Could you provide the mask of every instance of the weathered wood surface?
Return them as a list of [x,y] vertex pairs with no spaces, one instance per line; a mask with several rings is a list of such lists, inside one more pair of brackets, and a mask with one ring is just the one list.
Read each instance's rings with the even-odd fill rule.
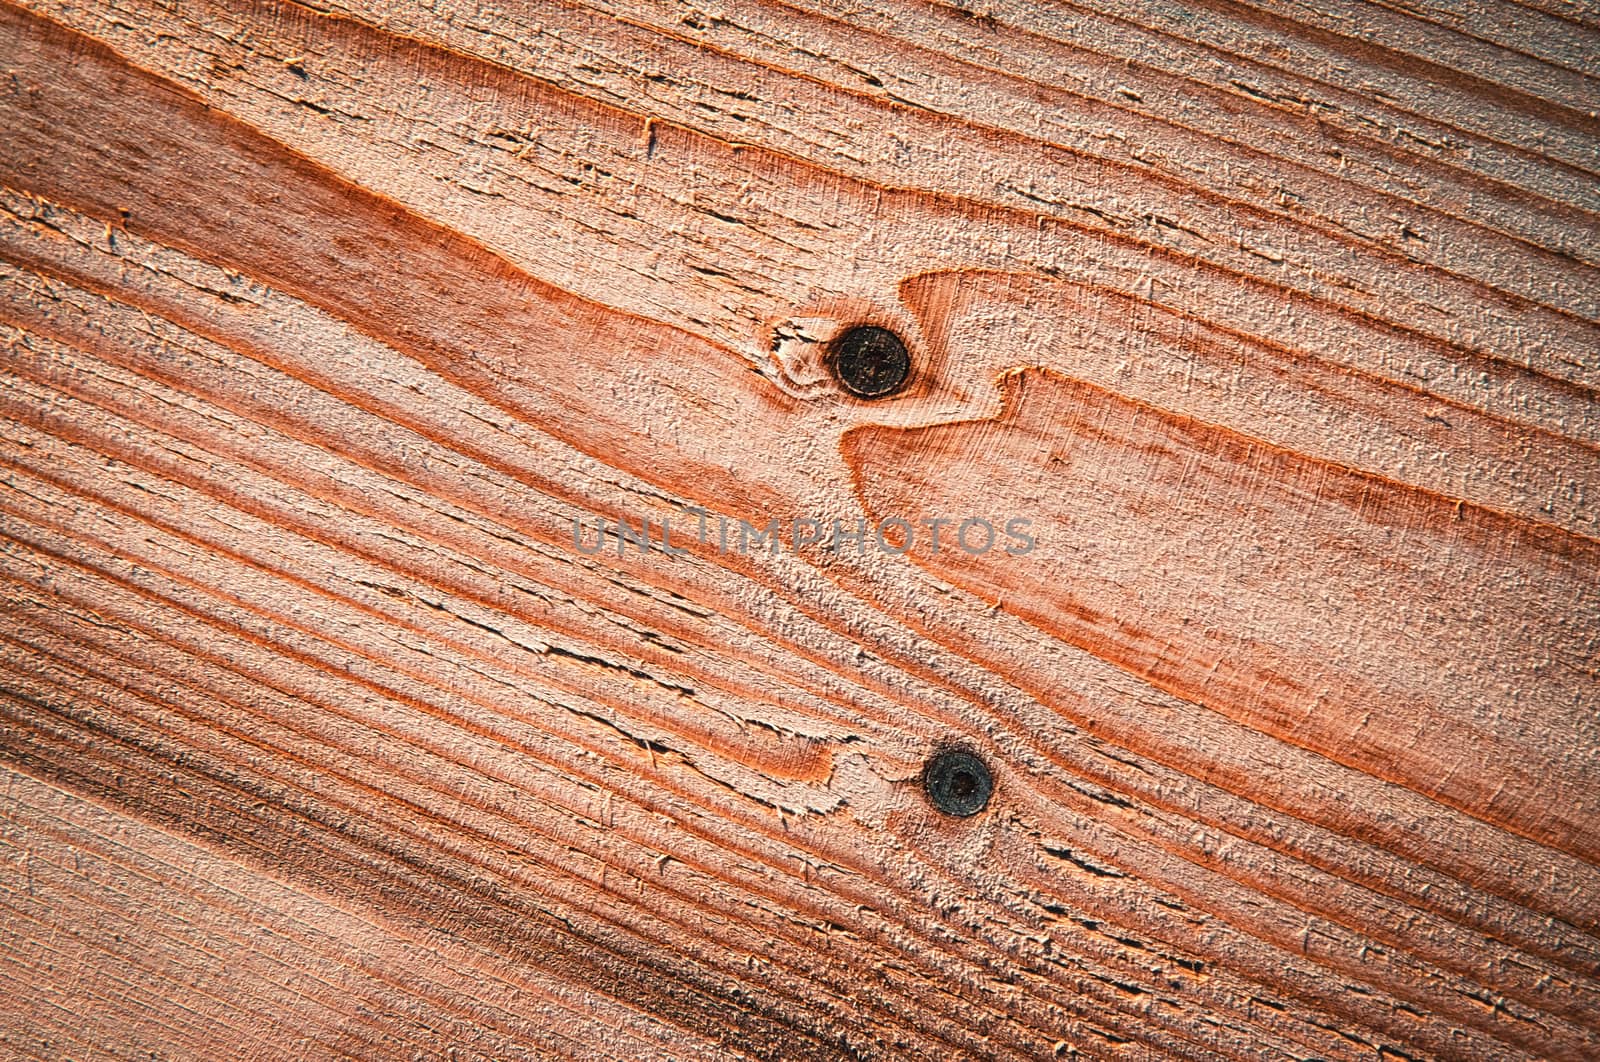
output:
[[[874,3],[411,5],[28,0],[0,7],[0,580],[0,1044],[16,1057],[1597,1058],[1600,1040],[1600,9],[1582,0],[1408,4]],[[1032,553],[757,551],[580,551],[571,530],[600,516],[691,527],[693,509],[730,520],[1031,518]],[[911,344],[916,375],[905,394],[868,404],[839,393],[818,354],[841,326],[886,323]],[[973,819],[941,817],[918,785],[929,752],[954,742],[978,751],[995,771],[995,798]]]

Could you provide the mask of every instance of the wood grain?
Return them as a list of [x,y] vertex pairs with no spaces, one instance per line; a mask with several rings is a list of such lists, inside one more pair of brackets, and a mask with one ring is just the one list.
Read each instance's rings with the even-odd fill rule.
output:
[[[0,0],[0,432],[0,1045],[28,1058],[1590,1058],[1600,1053],[1600,14],[1591,3],[1012,3],[540,3],[511,10],[460,4]],[[687,529],[722,522],[1029,519],[1034,550],[726,548]],[[876,403],[849,399],[826,371],[827,343],[862,321],[894,327],[913,351],[911,386]],[[993,802],[972,820],[938,814],[919,785],[928,755],[955,743],[979,753],[996,776]],[[657,548],[583,548],[598,520],[650,524]]]

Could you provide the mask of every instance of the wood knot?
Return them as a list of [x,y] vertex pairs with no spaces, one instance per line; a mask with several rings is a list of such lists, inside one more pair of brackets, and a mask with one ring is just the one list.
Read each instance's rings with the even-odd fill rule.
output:
[[785,394],[808,401],[833,396],[855,401],[880,399],[905,394],[910,383],[922,373],[912,371],[913,359],[919,356],[919,331],[907,315],[875,307],[857,299],[845,304],[830,304],[773,323],[769,334],[767,375]]

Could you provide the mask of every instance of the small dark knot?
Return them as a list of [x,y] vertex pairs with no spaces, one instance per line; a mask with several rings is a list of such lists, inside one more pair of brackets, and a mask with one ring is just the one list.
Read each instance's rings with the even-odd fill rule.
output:
[[831,363],[834,373],[845,390],[858,397],[868,399],[885,397],[902,390],[910,375],[910,356],[904,343],[895,333],[883,327],[867,325],[851,328],[834,341]]
[[961,750],[947,750],[937,754],[928,761],[923,774],[923,786],[930,800],[937,809],[952,816],[969,817],[982,811],[987,805],[993,790],[993,780],[985,763],[973,753]]

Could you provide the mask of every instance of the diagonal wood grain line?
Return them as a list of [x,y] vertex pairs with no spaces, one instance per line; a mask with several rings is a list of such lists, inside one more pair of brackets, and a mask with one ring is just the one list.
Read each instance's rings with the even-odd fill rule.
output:
[[[1514,866],[1522,862],[1522,857],[1514,857],[1508,853],[1497,857],[1495,861],[1488,863],[1485,867],[1491,867],[1499,865],[1499,861],[1505,861]],[[1128,784],[1127,779],[1123,779],[1118,783],[1120,787],[1126,788]],[[298,400],[291,400],[290,404],[297,405],[302,403]],[[1507,879],[1513,883],[1517,883],[1517,878]],[[1131,791],[1138,791],[1141,787],[1135,786]],[[1562,900],[1563,903],[1570,903],[1570,898]],[[1147,800],[1150,794],[1147,792],[1143,794]],[[1564,893],[1565,897],[1570,897],[1571,893]],[[262,415],[259,410],[256,415]]]
[[[86,423],[89,419],[93,419],[91,418],[83,418],[85,421]],[[675,744],[677,739],[678,738],[674,738],[670,740],[673,740]],[[168,446],[173,445],[169,443]],[[40,451],[41,455],[42,457],[42,451]],[[390,578],[391,578],[392,581],[392,575]],[[678,736],[682,736],[681,734]],[[55,459],[58,460],[60,459]],[[397,572],[396,574],[398,574]],[[630,725],[632,725],[631,723]],[[697,681],[698,683],[698,680]]]
[[[1085,46],[1090,35],[1081,23],[1071,42],[1057,41],[1009,24],[977,39],[956,30],[966,25],[953,8],[941,12],[926,5],[886,5],[871,16],[879,33],[865,34],[855,11],[847,19],[823,9],[813,13],[785,4],[744,4],[736,17],[695,18],[669,6],[613,4],[596,7],[652,31],[679,34],[740,59],[827,84],[857,85],[868,98],[884,97],[903,107],[947,113],[946,99],[983,100],[995,128],[1024,139],[1044,133],[1091,155],[1120,151],[1121,160],[1215,189],[1286,218],[1314,206],[1320,221],[1375,243],[1403,247],[1411,255],[1462,250],[1459,241],[1441,249],[1414,230],[1357,228],[1365,219],[1347,213],[1351,194],[1382,192],[1372,203],[1402,204],[1421,213],[1409,223],[1427,229],[1420,217],[1435,218],[1473,243],[1474,228],[1493,231],[1591,265],[1592,243],[1582,235],[1593,224],[1594,202],[1584,183],[1567,187],[1572,203],[1546,198],[1540,210],[1527,210],[1530,181],[1507,183],[1462,167],[1479,156],[1434,161],[1357,129],[1339,142],[1340,170],[1328,173],[1326,156],[1301,134],[1311,121],[1267,107],[1257,107],[1249,140],[1241,139],[1231,121],[1244,93],[1235,83],[1220,87],[1196,76],[1178,77],[1160,70],[1146,50],[1115,46],[1112,34],[1099,51]],[[1264,197],[1260,184],[1231,167],[1195,165],[1193,159],[1214,157],[1219,161],[1251,162],[1272,167],[1283,184]],[[1331,116],[1348,110],[1335,84],[1319,83],[1301,96],[1330,99],[1323,107]],[[1128,143],[1094,135],[1087,120],[1113,120],[1128,131]],[[918,61],[909,67],[884,60],[914,41]],[[1108,61],[1120,66],[1114,83],[1090,75]],[[1046,85],[1056,90],[1059,109],[1037,107]],[[477,52],[532,72],[539,68],[481,49]],[[1470,211],[1460,209],[1463,187],[1475,189]],[[1294,76],[1294,72],[1269,66],[1259,68],[1274,76]],[[1469,256],[1457,256],[1458,268],[1474,268]],[[1404,182],[1389,171],[1404,166]],[[1359,164],[1381,158],[1387,165]]]
[[[342,315],[360,319],[366,313],[365,327],[378,328],[400,346],[410,347],[471,390],[500,394],[508,410],[572,426],[565,437],[592,453],[616,449],[623,444],[623,433],[608,419],[609,407],[597,400],[573,410],[574,398],[568,393],[556,404],[528,365],[529,353],[525,347],[514,352],[507,349],[503,339],[486,331],[483,320],[456,312],[450,320],[449,336],[437,328],[420,334],[411,326],[392,334],[385,325],[370,316],[370,302],[346,295],[330,307]],[[701,417],[692,435],[679,428],[676,460],[697,460],[698,468],[688,474],[707,483],[710,489],[702,498],[717,495],[733,499],[739,507],[770,511],[784,492],[754,486],[752,478],[734,478],[716,467],[712,455],[724,448],[737,446],[734,424]],[[422,294],[431,281],[436,293],[432,299],[416,304],[417,321],[448,307],[445,294],[438,290],[437,277],[456,274],[463,266],[471,267],[482,254],[481,249],[466,247],[458,253],[466,259],[443,257],[432,270],[419,270],[416,282],[399,285]],[[359,194],[347,186],[332,184],[321,186],[303,209],[309,223],[310,218],[344,217],[354,229]],[[1581,807],[1571,809],[1559,801],[1537,809],[1545,816],[1567,816],[1566,821],[1534,834],[1537,839],[1567,844],[1578,835],[1577,824],[1585,815]],[[290,256],[295,249],[283,243],[289,233],[275,224],[257,233],[253,262],[271,271],[273,258]],[[504,350],[501,375],[492,374],[480,360],[460,360],[449,351],[451,341],[471,348]],[[527,312],[512,306],[516,288],[531,282],[521,275],[511,277],[498,315],[514,318]],[[293,163],[274,155],[271,147],[245,139],[268,167],[280,171]],[[1466,805],[1483,815],[1481,794],[1469,799],[1463,791],[1446,788],[1439,790],[1458,806]],[[558,321],[527,320],[517,331],[534,334],[560,326]],[[324,251],[321,268],[331,280],[338,260]],[[375,223],[383,213],[379,204],[366,204],[366,213]],[[303,277],[314,266],[303,255],[298,264]],[[238,139],[246,134],[228,127],[221,135]],[[370,241],[378,228],[367,223],[363,237]],[[708,381],[698,392],[710,392],[718,386]],[[1388,770],[1384,777],[1405,780],[1404,776]],[[1524,789],[1534,781],[1526,775],[1519,785]],[[658,342],[671,343],[669,335],[658,334]],[[288,284],[291,278],[281,274],[275,279]],[[194,211],[204,210],[204,204],[194,203]],[[1465,784],[1449,778],[1447,786]],[[330,245],[337,247],[340,238],[334,236]],[[276,240],[280,254],[271,253]],[[1509,822],[1503,814],[1493,821]],[[570,363],[570,353],[560,356]]]
[[[1069,44],[1005,27],[1010,37],[983,41],[985,63],[961,58],[978,43],[964,36],[936,35],[911,19],[876,13],[885,31],[863,35],[858,24],[819,11],[810,19],[795,17],[811,13],[787,4],[747,5],[735,16],[697,18],[668,7],[616,2],[595,6],[650,33],[703,46],[714,42],[730,63],[748,64],[775,77],[792,77],[831,88],[855,85],[858,98],[896,114],[923,112],[949,122],[964,122],[1022,144],[1038,142],[1105,163],[1108,177],[1124,169],[1184,187],[1207,189],[1234,206],[1258,210],[1282,223],[1320,223],[1320,232],[1342,241],[1359,235],[1347,210],[1349,192],[1382,188],[1387,204],[1404,203],[1420,212],[1412,222],[1466,236],[1438,247],[1415,231],[1368,228],[1360,242],[1401,252],[1412,261],[1450,262],[1455,270],[1481,270],[1487,263],[1458,252],[1476,242],[1473,229],[1503,231],[1453,204],[1419,197],[1416,185],[1384,180],[1381,169],[1326,172],[1325,160],[1292,140],[1276,145],[1277,154],[1238,139],[1224,122],[1228,94],[1201,79],[1167,79],[1132,56],[1085,49],[1080,35]],[[1593,221],[1593,197],[1581,183],[1571,189],[1570,203],[1552,198],[1538,215],[1507,202],[1500,209],[1515,212],[1519,240],[1529,247],[1557,251],[1557,268],[1591,260],[1593,245],[1578,234]],[[1193,158],[1209,156],[1277,165],[1285,185],[1266,197],[1256,181],[1241,179],[1218,187],[1232,172],[1195,166]],[[1062,79],[1060,71],[1112,60],[1124,66],[1115,89],[1086,83],[1086,75]],[[1141,134],[1137,148],[1092,133],[1085,121],[1104,115]],[[910,51],[911,68],[880,66],[886,56],[917,38],[927,43]],[[1158,95],[1181,107],[1185,123],[1145,100]],[[986,116],[982,124],[945,104],[951,98]],[[1450,183],[1456,197],[1474,175],[1454,169]],[[1344,148],[1397,149],[1366,136]],[[442,26],[428,34],[450,32],[453,41],[469,26]],[[479,47],[474,53],[503,62],[512,58]],[[1552,224],[1551,209],[1560,208],[1570,224]],[[1214,103],[1215,111],[1196,107],[1196,96]],[[1526,182],[1515,187],[1517,200],[1527,199]],[[1408,160],[1411,182],[1418,179],[1416,160]],[[612,75],[623,77],[627,65],[618,61]],[[1173,157],[1189,157],[1189,166],[1173,166]],[[540,68],[517,62],[515,67],[533,73]],[[386,22],[368,11],[366,21]],[[1199,223],[1191,209],[1186,224]]]
[[[653,153],[681,159],[690,176],[668,197],[673,226],[655,221],[662,208],[641,190],[660,186],[662,164],[638,159],[643,116],[480,63],[473,65],[471,88],[461,87],[463,56],[335,18],[308,16],[289,6],[261,24],[247,23],[249,34],[294,32],[274,49],[285,56],[322,48],[331,67],[372,64],[400,46],[429,74],[428,90],[354,99],[349,86],[333,78],[317,82],[314,96],[269,56],[216,44],[254,90],[222,97],[201,80],[221,58],[197,46],[170,60],[163,52],[139,56],[179,77],[222,113],[235,113],[309,156],[401,202],[421,201],[422,213],[533,265],[543,277],[570,255],[556,283],[614,306],[679,302],[719,276],[733,288],[680,314],[715,326],[719,343],[748,344],[749,319],[771,311],[751,301],[804,302],[805,287],[793,295],[793,272],[854,274],[858,284],[882,285],[865,274],[867,262],[902,271],[907,260],[962,268],[1031,259],[1038,269],[1081,271],[1082,252],[1063,236],[1082,236],[1101,274],[1117,269],[1130,292],[1160,281],[1186,297],[1184,310],[1282,335],[1285,292],[1308,298],[1317,333],[1290,332],[1294,346],[1330,344],[1348,359],[1418,345],[1457,367],[1462,359],[1485,360],[1494,378],[1508,358],[1589,394],[1593,367],[1573,353],[1595,345],[1592,318],[1534,311],[1530,318],[1505,302],[1527,271],[1501,268],[1493,283],[1379,293],[1368,289],[1397,271],[1375,260],[1319,261],[1331,243],[1309,237],[1291,248],[1281,219],[1258,239],[1232,215],[1220,215],[1204,241],[1183,234],[1190,208],[1131,215],[1103,185],[1100,165],[1087,172],[1037,152],[1019,161],[1016,181],[1045,172],[1081,186],[1078,192],[995,203],[993,177],[951,176],[959,187],[903,188],[906,172],[942,173],[966,156],[914,158],[915,167],[878,165],[843,175],[807,159],[823,147],[835,163],[839,146],[768,135],[759,152],[738,147],[759,131],[750,120],[720,123],[710,144],[693,121],[710,106],[666,116],[691,131],[682,141],[665,121],[654,125]],[[650,267],[628,271],[624,288],[597,291],[592,252],[562,245],[584,239],[576,232],[554,245],[529,249],[527,233],[565,227],[560,201],[575,193],[596,199],[595,235],[620,242]],[[779,224],[804,234],[833,228],[852,254],[807,267],[810,257],[766,246],[732,258],[743,243],[766,235],[747,181],[708,188],[710,169],[758,170]],[[400,122],[416,137],[450,143],[444,158],[400,150],[385,137],[305,125],[306,108],[373,109],[360,126]],[[817,210],[811,187],[820,177],[842,194],[859,183],[860,211],[895,224],[892,239],[878,240],[875,225],[847,237],[852,214]],[[583,114],[584,137],[566,143],[558,129],[540,128],[536,138],[515,131],[528,113]],[[694,206],[710,195],[739,203],[730,230],[688,239],[674,228],[730,225]],[[489,87],[498,121],[481,130],[460,120]],[[1052,202],[1082,202],[1088,211],[1052,209],[1050,221],[1059,238],[1041,241],[1038,212]],[[486,216],[479,193],[441,200],[437,189],[448,185],[489,194],[496,210]],[[1420,366],[1405,376],[1440,386],[1463,386]],[[921,233],[915,219],[932,211],[952,219]],[[595,137],[604,137],[603,163],[571,164],[596,150]],[[1477,262],[1507,262],[1509,256],[1492,248],[1475,251]],[[673,269],[662,262],[662,238],[686,264]],[[1213,294],[1211,277],[1225,277],[1226,297],[1201,308]],[[732,85],[748,84],[751,71],[739,67],[720,79]],[[926,141],[947,143],[954,133],[930,129]],[[630,67],[629,83],[644,92],[649,82]],[[989,136],[970,142],[977,155],[991,149]],[[1592,247],[1593,218],[1577,230]],[[411,175],[419,167],[433,172],[422,187]],[[706,274],[708,243],[721,266]],[[131,38],[118,42],[148,54],[148,47]],[[952,248],[952,231],[975,236]],[[1553,280],[1567,271],[1551,268],[1541,274]],[[1252,288],[1260,309],[1244,303]],[[626,99],[620,84],[607,95]],[[1003,260],[991,248],[1006,243]]]
[[[0,1005],[0,1042],[25,1057],[153,1051],[205,1058],[242,1039],[258,1057],[1381,1057],[1586,1058],[1600,1051],[1600,853],[1593,801],[1600,656],[1600,319],[1586,17],[1507,3],[1481,28],[1446,3],[1293,14],[1284,5],[994,4],[983,14],[912,0],[854,13],[832,3],[752,3],[733,13],[619,0],[493,13],[458,6],[2,3],[7,149],[0,153],[0,859],[0,978],[43,990]],[[681,518],[696,509],[735,520],[1028,513],[1043,526],[1039,555],[658,551],[577,553],[574,520]],[[913,353],[912,387],[872,406],[849,402],[807,359],[836,326],[868,318],[900,329]],[[943,819],[919,792],[926,755],[956,741],[989,761],[994,804],[974,820]]]
[[[456,1035],[493,1046],[509,1039],[538,1039],[540,1029],[567,1043],[554,1057],[604,1057],[606,1036],[593,1017],[593,997],[575,997],[569,987],[539,979],[528,966],[512,973],[465,950],[458,939],[405,937],[390,926],[365,921],[323,897],[256,875],[189,842],[145,826],[131,837],[115,814],[22,775],[7,775],[5,819],[23,830],[8,855],[23,849],[25,892],[18,896],[44,924],[63,928],[61,914],[41,898],[39,863],[67,872],[65,886],[101,899],[110,916],[122,910],[125,925],[134,926],[118,896],[137,896],[143,909],[163,911],[165,932],[205,942],[191,959],[213,975],[237,968],[241,953],[250,957],[248,977],[261,980],[251,990],[269,992],[276,977],[291,977],[302,1000],[342,1013],[359,1014],[305,984],[321,975],[331,985],[354,990],[372,1006],[366,1025],[392,1040],[398,1030],[385,1019],[411,1007],[418,1048],[433,1043],[429,1019],[448,1021]],[[666,1032],[660,1025],[610,1012],[603,1019],[633,1036],[625,1050],[649,1057]],[[120,941],[96,925],[95,944],[125,955],[139,947],[116,946],[141,939],[130,932]],[[310,972],[295,951],[303,945],[329,957],[328,966]],[[563,1034],[563,1023],[581,1022],[587,1014],[591,1042]],[[272,934],[239,935],[241,923],[264,923]],[[156,1029],[141,1032],[158,1046],[173,1030]],[[512,1008],[504,1011],[504,989],[514,989]],[[37,945],[60,947],[60,932],[50,941],[38,938]],[[569,1006],[555,1016],[541,1002]],[[160,961],[161,952],[150,949],[144,961]],[[60,848],[45,842],[52,838],[67,842]],[[197,920],[197,907],[210,915]],[[61,856],[72,851],[70,866]]]
[[[279,513],[281,514],[276,516],[277,520],[285,520],[285,518],[290,518],[290,521],[294,519],[290,517],[286,517],[286,515],[282,515],[282,513]],[[702,681],[700,680],[696,680],[696,685],[699,685],[699,681]],[[171,446],[171,443],[168,443],[168,446]],[[610,651],[607,652],[610,653]]]

